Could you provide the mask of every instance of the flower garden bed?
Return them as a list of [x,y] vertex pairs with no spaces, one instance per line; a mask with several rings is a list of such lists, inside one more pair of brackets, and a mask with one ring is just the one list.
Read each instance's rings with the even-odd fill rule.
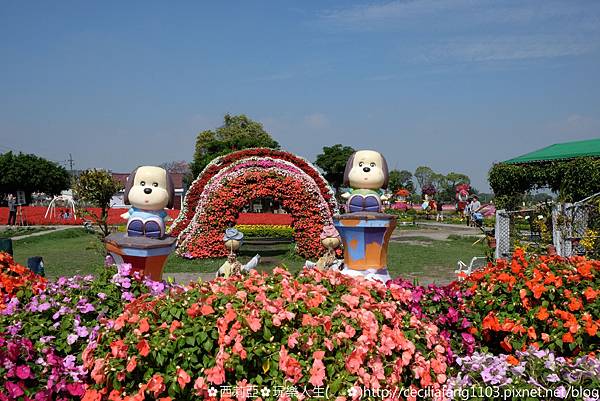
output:
[[[44,218],[48,208],[41,206],[22,206],[24,221],[25,225],[82,225],[84,221],[83,219],[79,217],[75,219],[71,218],[66,219],[60,217]],[[125,220],[119,216],[127,210],[124,208],[109,208],[108,224],[112,225],[125,224],[126,220]],[[3,225],[8,219],[8,208],[0,208],[0,221]],[[179,210],[167,210],[167,212],[171,218],[175,219],[179,214]],[[100,215],[100,208],[87,208],[87,210],[97,215]]]
[[[13,273],[25,271],[5,255],[1,256],[2,302],[0,317],[0,400],[138,400],[245,399],[268,400],[315,399],[357,400],[365,391],[398,390],[408,399],[420,389],[427,389],[432,399],[443,399],[442,388],[480,399],[508,398],[525,399],[519,391],[545,390],[545,399],[593,399],[600,384],[600,364],[595,357],[599,344],[599,262],[578,258],[528,257],[517,251],[511,263],[501,261],[447,287],[421,287],[399,279],[383,284],[310,269],[294,275],[278,268],[270,275],[258,273],[183,287],[150,281],[131,275],[127,265],[102,267],[96,276],[64,278],[48,283],[33,275],[26,282]],[[297,389],[297,395],[276,388]]]

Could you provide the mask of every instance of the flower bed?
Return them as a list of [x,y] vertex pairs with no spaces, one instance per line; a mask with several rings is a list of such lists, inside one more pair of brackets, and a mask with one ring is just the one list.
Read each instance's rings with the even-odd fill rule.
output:
[[293,220],[292,216],[288,214],[260,213],[240,213],[236,221],[236,224],[241,225],[286,225],[288,226],[292,224]]
[[531,348],[526,351],[517,351],[513,354],[504,354],[496,355],[477,352],[470,356],[457,358],[458,372],[448,380],[448,393],[465,394],[482,399],[526,399],[528,394],[539,394],[529,399],[556,399],[583,400],[587,401],[596,400],[600,397],[600,363],[598,359],[586,356],[570,360],[563,357],[556,357],[550,350],[538,350]]
[[[53,217],[45,218],[47,208],[42,206],[22,206],[23,216],[26,225],[82,225],[84,221],[83,219],[79,217],[75,219],[72,218],[66,219],[57,216]],[[128,208],[109,208],[108,224],[114,225],[119,224],[125,224],[126,220],[120,217]],[[8,208],[0,208],[0,223],[5,224],[8,220]],[[167,212],[171,218],[175,219],[179,214],[179,210],[167,210]],[[87,210],[99,216],[100,212],[100,208],[87,208]]]
[[293,228],[287,225],[237,225],[236,228],[237,229],[244,234],[245,238],[285,238],[292,239],[294,236],[294,232]]
[[0,400],[16,399],[22,394],[38,401],[58,399],[72,399],[83,394],[88,375],[82,364],[83,351],[90,341],[94,341],[102,324],[121,313],[125,304],[143,294],[157,294],[166,288],[166,284],[143,280],[138,274],[131,276],[129,265],[122,265],[118,270],[114,265],[101,269],[97,277],[89,276],[83,277],[61,278],[54,282],[50,282],[44,290],[32,292],[37,286],[33,280],[23,288],[30,290],[17,293],[0,314]]
[[46,279],[35,274],[27,268],[15,262],[11,255],[4,252],[0,252],[0,312],[9,306],[10,308],[14,304],[13,298],[22,292],[24,296],[42,291],[45,287],[46,283]]
[[420,319],[429,318],[439,327],[440,333],[448,342],[447,354],[450,360],[454,360],[455,355],[469,355],[473,353],[475,348],[475,338],[472,334],[478,332],[469,320],[465,302],[472,295],[470,291],[463,289],[455,282],[443,287],[431,284],[426,287],[416,285],[400,277],[387,282],[387,286],[398,286],[410,292],[411,296],[407,302],[408,310]]
[[[0,316],[0,401],[16,399],[37,401],[81,398],[85,401],[117,400],[234,399],[226,396],[228,389],[259,390],[257,399],[289,401],[294,395],[265,393],[284,386],[301,391],[297,399],[316,399],[327,388],[326,397],[340,401],[356,400],[365,389],[442,389],[443,384],[459,398],[465,394],[485,400],[511,395],[515,399],[523,399],[522,390],[553,391],[537,398],[593,400],[594,394],[582,390],[599,388],[600,364],[594,356],[598,349],[598,332],[592,329],[598,322],[598,262],[582,258],[528,257],[518,250],[510,263],[501,261],[471,275],[459,285],[419,287],[398,278],[385,285],[326,271],[306,270],[294,275],[278,268],[270,275],[256,273],[181,287],[142,279],[137,273],[131,276],[129,265],[103,267],[96,277],[75,277],[47,283],[37,276],[21,282],[10,257],[0,255],[4,277],[1,289],[11,288]],[[571,333],[574,342],[558,342]],[[29,274],[22,266],[17,271]]]
[[510,263],[504,260],[498,260],[496,264],[475,272],[465,279],[465,284],[474,294],[468,303],[471,314],[469,318],[478,329],[477,337],[493,352],[513,352],[517,350],[524,351],[529,345],[538,348],[547,348],[559,355],[576,355],[597,351],[600,347],[600,262],[579,257],[567,259],[547,256],[526,257],[522,250],[517,250]]
[[352,278],[333,272],[306,271],[295,277],[283,270],[277,269],[269,276],[254,272],[245,278],[220,279],[147,302],[133,304],[100,334],[98,343],[91,343],[86,352],[85,365],[91,371],[95,385],[88,390],[89,399],[122,400],[125,394],[143,399],[146,394],[156,398],[189,399],[193,396],[207,397],[210,388],[257,387],[270,389],[288,384],[307,391],[308,400],[319,387],[328,385],[328,397],[340,396],[343,401],[348,389],[354,386],[372,389],[410,386],[415,389],[427,387],[438,389],[446,382],[447,341],[439,335],[438,328],[428,320],[421,320],[407,310],[411,295],[409,290],[396,286],[388,288],[379,283]]

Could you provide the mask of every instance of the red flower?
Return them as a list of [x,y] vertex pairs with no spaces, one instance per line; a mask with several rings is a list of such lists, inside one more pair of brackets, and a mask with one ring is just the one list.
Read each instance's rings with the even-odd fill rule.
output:
[[177,381],[182,389],[188,384],[191,380],[190,376],[184,370],[180,368],[177,368]]
[[137,344],[137,348],[140,354],[140,355],[144,357],[148,355],[150,351],[150,347],[148,342],[144,339],[143,339]]

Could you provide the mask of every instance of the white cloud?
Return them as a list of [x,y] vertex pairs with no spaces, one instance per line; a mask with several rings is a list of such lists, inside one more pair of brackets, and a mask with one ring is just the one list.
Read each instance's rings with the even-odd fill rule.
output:
[[329,126],[329,121],[327,117],[323,114],[321,113],[316,113],[305,116],[304,121],[309,127],[319,129]]
[[[321,12],[318,19],[324,29],[347,31],[380,31],[397,33],[396,47],[400,50],[403,62],[425,63],[505,61],[552,58],[570,56],[580,56],[595,51],[600,43],[600,2],[588,3],[545,0],[524,0],[512,2],[501,2],[493,0],[397,0],[365,5],[351,6]],[[387,34],[386,38],[395,37]],[[379,80],[374,77],[369,80]]]
[[444,43],[426,46],[421,54],[415,56],[413,61],[422,62],[433,62],[441,60],[450,60],[475,62],[517,60],[536,59],[583,55],[592,51],[599,46],[595,43],[591,42],[586,38],[573,36],[569,37],[557,35],[512,35],[500,37],[482,37],[471,39],[458,38]]

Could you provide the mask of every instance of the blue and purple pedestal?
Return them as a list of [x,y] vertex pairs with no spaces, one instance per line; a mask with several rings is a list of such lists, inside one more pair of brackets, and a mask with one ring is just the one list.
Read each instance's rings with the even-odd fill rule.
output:
[[392,233],[396,226],[396,216],[373,212],[357,212],[334,216],[334,225],[340,234],[344,247],[344,267],[342,273],[354,276],[361,276],[371,279],[376,279],[385,282],[391,279],[387,267],[387,255],[388,243]]

